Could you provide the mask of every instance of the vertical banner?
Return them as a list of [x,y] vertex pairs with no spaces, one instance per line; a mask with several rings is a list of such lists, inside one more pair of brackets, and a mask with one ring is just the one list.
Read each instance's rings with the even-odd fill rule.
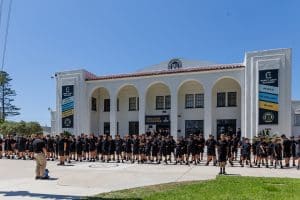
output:
[[62,128],[73,128],[74,116],[74,85],[64,85],[66,86],[62,86],[62,102],[61,106],[62,112]]
[[279,99],[279,85],[278,76],[279,70],[277,69],[271,69],[267,70],[260,70],[259,73],[259,123],[260,125],[271,124],[278,124]]

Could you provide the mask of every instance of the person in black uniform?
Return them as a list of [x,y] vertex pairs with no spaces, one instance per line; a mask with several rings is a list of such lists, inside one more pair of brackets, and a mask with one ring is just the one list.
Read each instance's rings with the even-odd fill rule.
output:
[[142,134],[139,139],[140,143],[139,141],[139,153],[140,157],[138,161],[138,163],[144,163],[146,160],[145,154],[146,146],[146,139],[144,134]]
[[276,138],[275,141],[274,145],[273,146],[273,153],[275,161],[274,169],[275,167],[275,170],[280,163],[280,167],[283,168],[282,161],[282,145],[281,140],[280,138]]
[[76,140],[74,136],[72,134],[69,139],[70,146],[69,150],[70,148],[70,160],[76,160]]
[[0,159],[2,159],[3,151],[3,140],[1,136],[0,138]]
[[268,155],[267,153],[268,145],[265,139],[266,138],[261,137],[260,139],[260,143],[258,145],[258,156],[259,154],[258,161],[258,167],[260,167],[261,163],[263,164],[265,164],[261,162],[265,161],[266,165],[266,168],[268,168]]
[[160,144],[159,139],[157,136],[153,136],[155,137],[152,139],[152,154],[151,161],[154,162],[154,161],[158,163],[159,161],[159,142]]
[[83,156],[82,158],[83,146],[82,138],[79,136],[77,136],[76,141],[76,147],[75,145],[76,151],[76,161],[82,162]]
[[159,145],[159,165],[160,163],[164,158],[165,165],[166,164],[168,164],[167,159],[167,142],[164,135],[163,137],[162,135]]
[[195,155],[193,155],[194,159],[194,165],[196,165],[200,163],[200,146],[199,137],[198,135],[194,135],[194,140],[193,144],[194,148],[193,154]]
[[54,156],[55,148],[55,144],[54,146],[55,141],[53,137],[49,136],[47,136],[46,140],[47,142],[46,143],[48,156],[47,154],[47,160],[51,160],[50,159],[53,161],[54,161],[55,155]]
[[207,141],[206,140],[207,152],[207,161],[206,166],[208,166],[211,160],[212,162],[212,159],[215,167],[216,165],[216,146],[217,142],[216,141],[212,135],[209,135],[209,137]]
[[151,161],[152,158],[151,157],[152,141],[152,137],[151,136],[147,136],[149,137],[146,137],[146,141],[145,150],[146,159],[148,162]]
[[250,167],[252,167],[251,160],[251,145],[248,138],[245,138],[244,142],[241,147],[241,166],[244,167],[244,166],[245,161],[247,165],[248,162],[250,165]]
[[114,144],[115,142],[115,148],[117,163],[121,163],[120,162],[121,159],[123,164],[122,150],[123,142],[123,141],[120,136],[120,135],[117,134],[115,137]]
[[181,165],[184,161],[184,154],[185,142],[183,138],[184,137],[179,137],[177,141],[175,150],[176,154],[175,159],[176,160],[175,163],[176,164],[179,162]]
[[130,137],[130,135],[125,135],[125,142],[124,140],[125,146],[125,153],[126,161],[132,161],[132,141]]
[[233,133],[232,140],[232,151],[231,151],[233,159],[234,160],[236,161],[237,159],[238,148],[239,142],[239,138],[234,134]]
[[66,136],[63,135],[63,133],[61,133],[59,138],[58,145],[58,151],[60,164],[59,162],[58,165],[65,165],[65,157],[67,149],[67,140]]
[[202,133],[201,135],[200,133],[199,138],[199,145],[200,157],[200,161],[204,160],[203,159],[205,144],[205,139]]
[[110,146],[110,142],[108,140],[108,135],[105,134],[103,137],[102,147],[103,157],[103,162],[109,162],[109,158]]
[[132,144],[133,154],[132,163],[134,163],[134,162],[139,160],[139,142],[140,142],[138,137],[136,136],[138,135],[133,135],[133,139]]
[[93,135],[95,134],[91,134],[89,137],[89,148],[90,158],[90,162],[95,162],[96,158],[96,148],[97,150],[96,146],[96,143],[97,141],[95,136]]
[[296,165],[296,163],[295,163],[297,158],[296,153],[296,148],[297,142],[295,140],[294,136],[291,136],[290,140],[291,142],[291,154],[293,162],[293,167],[297,166]]
[[291,154],[291,150],[292,144],[290,140],[284,135],[281,136],[281,137],[283,141],[283,157],[285,160],[285,166],[288,167],[289,167],[290,160]]
[[190,134],[186,141],[187,150],[186,159],[186,165],[189,165],[190,163],[190,157],[192,157],[191,159],[192,163],[195,159],[195,149],[196,145],[194,140],[194,136],[191,134]]
[[218,162],[220,167],[220,171],[219,174],[226,174],[225,169],[228,153],[229,149],[228,148],[228,143],[224,134],[221,134],[220,137],[220,139],[217,144],[218,148]]
[[254,160],[253,161],[255,166],[257,166],[257,149],[259,141],[257,137],[255,136],[253,140],[252,147],[253,158]]
[[87,135],[83,134],[84,139],[83,140],[83,160],[87,160],[88,161],[90,160],[89,153],[89,144],[90,146],[89,141],[89,137],[88,139]]
[[97,148],[97,152],[98,160],[103,162],[103,147],[102,149],[103,141],[103,135],[101,134],[97,139],[97,144],[96,142]]
[[19,138],[18,136],[17,143],[18,155],[18,159],[21,159],[26,160],[25,150],[26,144],[26,138],[24,136],[20,136]]
[[233,147],[233,143],[232,139],[230,135],[227,135],[227,137],[225,137],[228,144],[228,156],[227,154],[228,160],[231,166],[235,165],[233,163],[233,155],[232,153],[233,149],[232,151]]

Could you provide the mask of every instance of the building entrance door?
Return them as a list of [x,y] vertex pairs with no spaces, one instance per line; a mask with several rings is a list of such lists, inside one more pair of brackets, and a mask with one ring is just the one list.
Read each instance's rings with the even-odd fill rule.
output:
[[223,119],[221,120],[217,120],[217,136],[218,140],[220,136],[222,134],[230,135],[231,136],[236,133],[236,119]]

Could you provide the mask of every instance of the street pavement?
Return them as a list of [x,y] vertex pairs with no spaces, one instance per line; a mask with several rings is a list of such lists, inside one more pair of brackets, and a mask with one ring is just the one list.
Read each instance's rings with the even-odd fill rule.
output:
[[[183,165],[147,164],[132,164],[91,162],[79,162],[70,164],[70,166],[56,166],[57,162],[50,161],[46,164],[50,172],[51,180],[34,180],[35,161],[12,160],[2,159],[0,162],[0,200],[8,199],[13,200],[22,199],[78,199],[83,196],[92,196],[100,193],[118,190],[164,183],[186,181],[205,180],[214,179],[219,171],[219,167],[209,166],[204,166],[204,162],[199,166],[190,165],[190,166]],[[300,178],[300,170],[296,170],[296,168],[284,169],[251,168],[247,167],[241,168],[236,162],[236,167],[227,167],[227,174],[232,175],[266,177],[279,177]]]

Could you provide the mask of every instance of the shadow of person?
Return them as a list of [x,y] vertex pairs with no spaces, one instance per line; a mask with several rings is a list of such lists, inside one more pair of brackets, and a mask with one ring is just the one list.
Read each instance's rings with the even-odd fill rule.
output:
[[36,193],[33,193],[26,191],[0,191],[0,195],[2,195],[6,197],[28,197],[44,199],[67,199],[65,200],[72,199],[81,199],[81,197],[80,196],[68,195],[49,194]]

